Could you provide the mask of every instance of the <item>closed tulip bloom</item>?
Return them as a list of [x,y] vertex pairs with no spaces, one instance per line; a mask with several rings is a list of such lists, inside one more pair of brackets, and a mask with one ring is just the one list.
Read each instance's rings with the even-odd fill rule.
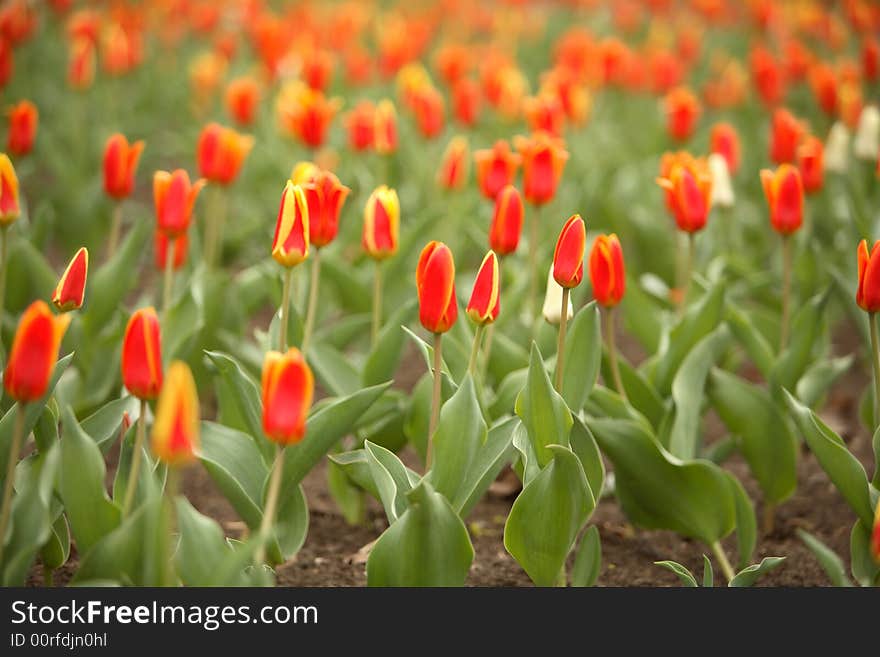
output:
[[623,298],[625,291],[625,269],[623,255],[620,243],[616,234],[598,236],[592,246],[589,258],[589,271],[594,297],[602,305],[606,307],[616,306]]
[[299,442],[305,435],[307,417],[312,403],[314,388],[313,374],[301,352],[295,348],[290,348],[285,354],[273,350],[267,353],[264,362],[261,381],[263,409],[263,430],[269,440],[283,446]]
[[416,274],[420,321],[425,329],[436,334],[447,332],[454,324],[457,318],[458,309],[454,283],[455,275],[454,259],[451,251],[446,244],[438,241],[431,241],[422,250],[417,267]]
[[767,170],[761,170],[761,179],[770,211],[770,219],[772,227],[778,232],[784,235],[791,234],[800,228],[803,218],[804,194],[802,179],[799,170],[790,164],[782,164],[775,171]]
[[853,142],[853,151],[856,158],[868,161],[877,161],[880,154],[880,109],[873,105],[868,105],[861,111]]
[[863,239],[859,244],[857,253],[858,261],[858,286],[856,296],[856,302],[865,312],[874,313],[880,311],[880,241],[876,241],[869,252],[866,240]]
[[309,210],[303,187],[288,181],[283,192],[279,209],[272,249],[272,256],[280,264],[286,267],[293,267],[307,259],[309,247]]
[[469,158],[469,150],[467,138],[458,135],[450,141],[442,157],[437,176],[437,180],[440,187],[451,190],[462,188],[467,179]]
[[321,248],[334,240],[338,232],[339,216],[342,207],[351,189],[341,184],[337,176],[328,171],[318,170],[310,178],[304,187],[304,191],[308,207],[309,223],[309,241],[317,248]]
[[162,386],[163,380],[160,328],[159,320],[155,310],[151,306],[135,311],[129,319],[123,339],[121,365],[123,384],[132,395],[143,400],[152,400],[156,398]]
[[471,320],[478,324],[483,325],[492,323],[497,319],[500,309],[500,269],[497,255],[491,249],[484,258],[477,274],[473,290],[466,311]]
[[396,152],[398,144],[397,115],[393,104],[389,99],[384,99],[376,105],[374,117],[373,145],[376,152],[385,155]]
[[359,102],[345,118],[345,124],[348,131],[349,139],[349,143],[352,149],[356,151],[363,151],[372,147],[374,142],[374,122],[375,108],[372,102],[366,100]]
[[197,142],[197,159],[201,176],[210,181],[225,185],[232,183],[238,175],[244,160],[253,146],[255,140],[251,136],[239,134],[234,130],[215,123],[209,123],[202,131]]
[[825,170],[837,173],[845,173],[848,167],[850,140],[850,133],[846,126],[843,122],[837,121],[832,127],[828,136],[824,151],[824,164]]
[[0,89],[4,88],[13,74],[14,68],[14,53],[13,48],[9,42],[4,38],[0,38]]
[[94,80],[96,64],[95,49],[93,41],[85,37],[77,37],[70,42],[67,75],[68,84],[72,89],[81,90],[89,88]]
[[573,288],[581,283],[583,276],[583,264],[586,242],[586,230],[584,220],[576,214],[569,218],[560,233],[555,249],[553,259],[553,275],[556,282],[563,288]]
[[499,255],[507,255],[516,251],[522,230],[524,215],[524,206],[522,198],[518,190],[513,185],[506,185],[498,194],[496,198],[492,220],[489,231],[489,240],[490,248]]
[[424,138],[431,139],[437,136],[442,132],[445,122],[445,108],[443,96],[434,86],[427,86],[420,89],[413,98],[413,109],[419,131]]
[[309,184],[311,181],[321,170],[317,165],[310,161],[300,161],[295,164],[290,175],[290,181],[295,185],[299,185],[301,186]]
[[871,538],[871,553],[875,562],[880,563],[880,503],[878,503],[876,507],[874,521]]
[[400,211],[398,196],[396,191],[383,185],[373,191],[368,199],[365,207],[362,245],[366,253],[375,260],[383,260],[397,253],[398,244]]
[[226,110],[236,123],[243,126],[249,126],[254,122],[260,99],[260,88],[255,79],[249,76],[233,79],[226,88],[225,99]]
[[522,157],[524,174],[523,179],[523,192],[526,199],[534,205],[542,205],[553,199],[569,154],[564,149],[561,141],[544,132],[539,132],[528,138],[516,137],[515,142]]
[[807,194],[816,192],[822,189],[824,178],[824,166],[823,161],[824,147],[822,143],[818,138],[811,136],[806,139],[798,149],[798,166],[802,179],[804,190]]
[[731,175],[735,175],[739,168],[740,160],[740,143],[738,135],[734,127],[728,123],[721,122],[714,125],[711,131],[710,139],[711,145],[710,152],[720,154],[726,161],[728,170]]
[[162,231],[170,238],[176,238],[186,232],[189,226],[194,205],[200,191],[206,182],[203,178],[191,184],[188,172],[179,168],[172,173],[165,171],[158,171],[154,174],[153,189],[154,202],[156,213],[158,229]]
[[724,208],[730,208],[734,206],[735,202],[735,197],[726,160],[723,156],[718,153],[713,153],[706,159],[712,182],[712,189],[711,202],[712,206],[716,206]]
[[[154,234],[154,260],[156,268],[160,271],[164,271],[167,263],[169,238],[161,231],[157,230]],[[174,271],[178,270],[185,264],[187,257],[189,245],[188,233],[185,233],[174,240],[173,260],[172,267]]]
[[[552,264],[548,272],[548,278],[544,303],[542,309],[542,313],[546,321],[551,324],[558,325],[561,323],[562,315],[562,310],[563,288],[555,281],[553,271],[554,268]],[[569,296],[566,314],[566,320],[570,320],[573,316],[573,305]]]
[[699,101],[690,89],[683,87],[677,87],[669,92],[664,99],[664,105],[667,121],[667,131],[674,139],[685,140],[691,136],[702,111]]
[[690,165],[678,164],[674,165],[668,177],[657,179],[658,184],[670,193],[668,199],[677,225],[680,230],[691,233],[698,232],[705,227],[711,207],[712,193],[712,179],[707,167],[704,163],[694,163]]
[[31,101],[23,100],[8,110],[9,129],[7,143],[7,150],[15,155],[24,156],[31,151],[34,143],[38,124],[38,112],[36,107]]
[[775,164],[791,163],[795,161],[797,148],[805,133],[805,126],[792,113],[780,107],[773,114],[771,131],[770,148],[770,158]]
[[104,185],[105,193],[112,198],[119,200],[127,197],[132,193],[134,186],[134,177],[145,142],[139,140],[130,145],[125,136],[117,132],[109,138],[105,146],[103,163]]
[[46,303],[41,300],[36,300],[24,312],[18,325],[3,375],[3,381],[6,392],[14,400],[25,403],[40,399],[46,393],[51,375],[57,361],[61,341],[71,318],[66,314],[54,316]]
[[479,85],[475,80],[468,78],[461,78],[454,83],[452,87],[452,112],[456,120],[463,125],[471,127],[475,124],[479,115],[482,99],[481,90]]
[[83,303],[87,279],[89,258],[88,251],[85,247],[81,247],[73,257],[59,281],[52,296],[52,302],[60,312],[67,312],[80,308]]
[[195,383],[189,367],[181,361],[173,361],[169,367],[165,383],[162,387],[156,409],[155,419],[152,430],[152,452],[158,460],[169,466],[175,467],[189,464],[195,460],[199,444],[199,402]]
[[309,87],[303,86],[294,91],[282,96],[279,106],[279,114],[283,125],[289,133],[296,136],[307,146],[311,148],[318,148],[324,144],[329,126],[340,107],[340,101],[334,98],[329,100],[322,92]]
[[19,193],[19,184],[15,170],[8,156],[4,153],[0,153],[0,227],[7,226],[12,223],[20,216]]
[[552,93],[544,92],[532,97],[528,97],[524,100],[523,109],[530,131],[544,131],[558,137],[562,135],[565,123],[565,110],[558,96]]
[[503,140],[498,140],[491,149],[482,149],[474,151],[474,158],[476,169],[476,175],[480,190],[485,197],[491,200],[495,199],[502,188],[512,183],[522,159],[520,155],[511,151],[509,144]]

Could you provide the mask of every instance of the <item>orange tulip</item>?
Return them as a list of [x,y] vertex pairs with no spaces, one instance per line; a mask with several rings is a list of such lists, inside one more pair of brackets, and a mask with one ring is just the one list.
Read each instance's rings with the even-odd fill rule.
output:
[[467,179],[469,158],[469,150],[467,138],[458,135],[450,141],[442,157],[437,177],[437,181],[440,187],[451,190],[462,188]]
[[473,290],[466,311],[471,320],[480,325],[492,324],[497,318],[500,310],[500,271],[498,257],[491,249],[484,258],[477,274]]
[[302,62],[301,77],[311,89],[318,91],[322,91],[326,89],[333,75],[334,63],[333,54],[325,50],[311,48]]
[[770,159],[777,164],[795,161],[797,148],[805,133],[805,126],[787,110],[780,108],[774,112],[772,120],[770,147]]
[[377,104],[374,116],[374,129],[373,134],[375,151],[380,154],[387,154],[395,152],[398,146],[397,115],[393,104],[390,100],[384,99]]
[[128,321],[123,340],[121,363],[122,380],[127,390],[136,397],[143,400],[153,400],[159,394],[163,381],[160,327],[158,316],[152,306],[136,310]]
[[491,149],[475,150],[474,156],[477,180],[481,191],[486,198],[494,200],[502,188],[512,183],[518,168],[522,160],[521,156],[511,151],[509,144],[503,140],[498,140]]
[[280,264],[289,268],[297,265],[307,259],[309,247],[310,220],[308,204],[303,188],[288,181],[282,194],[272,248],[272,256]]
[[774,106],[783,100],[786,90],[785,72],[780,62],[765,47],[758,47],[752,50],[750,60],[752,75],[756,87],[763,101],[770,106]]
[[869,37],[864,39],[861,52],[862,71],[866,80],[873,82],[877,80],[880,75],[880,43],[875,37]]
[[227,112],[239,125],[248,126],[254,122],[260,99],[260,88],[254,77],[244,76],[233,80],[228,84],[225,94],[225,103]]
[[829,115],[835,115],[838,105],[838,82],[837,75],[833,67],[828,64],[823,62],[819,62],[813,68],[810,75],[810,84],[818,105],[823,112]]
[[71,318],[66,314],[54,316],[45,302],[37,299],[26,309],[19,322],[3,375],[3,382],[7,393],[12,399],[24,403],[40,399],[45,393],[57,360],[61,341]]
[[521,195],[517,189],[511,185],[506,185],[497,195],[492,220],[489,232],[489,241],[491,249],[500,255],[507,255],[516,251],[521,233],[524,215],[524,207]]
[[127,197],[132,193],[134,185],[134,177],[144,145],[142,140],[136,141],[130,145],[124,135],[117,133],[109,138],[105,147],[103,164],[104,182],[105,193],[112,198],[119,200]]
[[253,146],[254,140],[252,136],[240,134],[234,130],[215,123],[210,123],[204,127],[199,137],[197,145],[197,159],[201,176],[208,180],[225,186],[231,184],[239,174],[243,162]]
[[[157,230],[154,234],[154,260],[156,268],[161,271],[164,271],[167,263],[169,237],[164,232]],[[178,270],[185,264],[187,257],[189,245],[188,233],[185,233],[174,240],[173,251],[172,255],[173,259],[172,266],[173,270]]]
[[31,151],[35,140],[38,123],[38,112],[36,107],[31,101],[23,100],[8,110],[9,128],[7,143],[7,151],[20,156],[25,155]]
[[455,269],[452,253],[444,243],[437,241],[431,241],[422,250],[416,270],[416,281],[419,303],[419,314],[421,323],[425,329],[435,334],[445,333],[453,326],[457,318],[458,309],[454,283]]
[[791,234],[799,229],[803,221],[804,190],[801,175],[797,168],[789,164],[782,164],[774,171],[764,169],[760,173],[765,194],[770,210],[770,219],[772,227],[778,232],[784,235]]
[[583,264],[586,241],[586,231],[585,224],[580,215],[575,214],[569,218],[560,233],[555,249],[553,259],[553,278],[562,288],[573,288],[581,283],[583,276]]
[[88,271],[88,262],[89,258],[88,251],[85,247],[81,247],[73,257],[59,281],[52,296],[52,302],[60,312],[67,312],[80,308],[83,303]]
[[690,89],[683,87],[677,87],[668,93],[664,99],[664,103],[667,119],[667,131],[675,140],[687,140],[693,132],[702,110],[699,101]]
[[83,90],[88,88],[93,84],[95,73],[95,49],[93,41],[85,37],[77,37],[70,42],[67,78],[69,86],[76,90]]
[[307,417],[312,403],[314,388],[313,374],[301,352],[295,348],[290,348],[285,354],[273,350],[266,354],[263,367],[261,381],[263,409],[263,430],[269,440],[282,446],[286,446],[301,441],[305,434]]
[[554,197],[566,162],[569,156],[568,152],[564,150],[562,142],[547,133],[539,132],[527,138],[519,136],[515,138],[515,144],[522,157],[524,174],[523,183],[525,198],[534,205],[541,205],[546,203]]
[[880,241],[875,242],[869,253],[867,242],[863,239],[860,243],[857,250],[858,266],[858,286],[856,296],[856,301],[859,307],[869,313],[875,313],[880,311]]
[[687,164],[679,163],[673,164],[668,176],[657,179],[657,183],[668,192],[667,200],[680,230],[691,233],[698,232],[705,227],[711,207],[712,179],[707,167],[703,161],[699,160]]
[[558,137],[562,135],[565,122],[565,112],[562,104],[556,95],[548,93],[542,93],[533,97],[529,97],[524,100],[523,108],[529,128],[534,132],[543,131]]
[[396,191],[383,185],[374,190],[369,197],[365,206],[362,245],[367,255],[376,260],[382,260],[392,256],[397,252],[399,231],[400,209],[398,197]]
[[711,131],[710,139],[711,145],[710,149],[712,153],[717,153],[723,156],[727,164],[728,170],[732,176],[738,171],[740,163],[740,144],[739,137],[735,129],[731,124],[722,122],[714,125]]
[[444,128],[445,110],[443,96],[434,86],[425,86],[417,91],[413,99],[413,110],[415,114],[417,125],[422,136],[428,139],[438,136]]
[[19,184],[15,170],[8,156],[4,153],[0,153],[0,228],[7,226],[15,221],[20,215],[19,192]]
[[589,258],[589,270],[594,298],[602,305],[606,307],[616,306],[623,298],[625,291],[625,270],[622,250],[616,234],[598,236],[592,246]]
[[349,143],[353,150],[358,151],[363,151],[372,147],[374,142],[374,116],[376,111],[374,105],[369,101],[361,101],[354,108],[345,118],[345,124],[348,131],[349,139]]
[[824,180],[824,144],[817,138],[810,135],[800,146],[797,152],[798,166],[801,176],[805,193],[812,193],[821,190]]
[[461,78],[455,82],[452,88],[452,112],[456,120],[463,125],[470,127],[475,125],[480,111],[481,102],[481,90],[477,82],[469,78]]
[[282,92],[279,102],[279,116],[284,127],[291,135],[295,135],[307,146],[311,148],[318,148],[324,144],[328,128],[340,105],[339,99],[327,99],[322,92],[305,86],[299,86],[287,92]]
[[103,36],[102,47],[103,54],[102,61],[103,68],[109,75],[120,76],[132,70],[142,57],[141,48],[139,37],[135,32],[127,30],[119,24],[111,24],[106,29]]
[[158,229],[162,231],[170,238],[177,238],[187,231],[191,218],[193,207],[200,191],[207,182],[202,178],[191,184],[188,173],[180,168],[172,173],[165,171],[158,171],[154,174],[153,191]]
[[195,383],[189,367],[181,361],[173,361],[169,367],[165,383],[162,387],[156,409],[155,419],[152,430],[152,450],[157,459],[168,466],[177,467],[194,462],[199,445],[199,402]]
[[334,240],[338,232],[339,213],[351,189],[341,184],[337,176],[328,171],[318,170],[308,178],[307,184],[303,187],[308,207],[309,223],[309,242],[317,248],[321,248]]

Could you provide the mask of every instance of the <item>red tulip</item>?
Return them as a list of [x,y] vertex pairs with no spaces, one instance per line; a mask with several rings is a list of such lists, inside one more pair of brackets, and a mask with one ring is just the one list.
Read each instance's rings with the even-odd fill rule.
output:
[[225,94],[225,101],[227,113],[240,125],[249,126],[254,122],[260,101],[260,89],[256,80],[248,75],[233,80],[228,84]]
[[317,170],[303,187],[308,207],[309,223],[309,242],[317,248],[321,248],[334,240],[338,231],[339,214],[346,199],[351,190],[340,183],[339,179],[329,171]]
[[856,302],[865,312],[874,313],[880,311],[880,241],[875,242],[869,253],[866,240],[863,239],[859,244],[857,253],[858,263],[858,286],[856,296]]
[[[164,271],[167,263],[167,255],[169,238],[164,232],[157,230],[154,234],[154,260],[156,268],[161,271]],[[184,233],[174,240],[173,260],[172,267],[174,270],[178,270],[185,264],[187,257],[189,245],[188,233]]]
[[301,77],[311,89],[318,91],[322,91],[326,89],[332,77],[334,65],[334,59],[332,53],[325,50],[321,50],[312,48],[308,52],[302,63]]
[[153,191],[158,229],[162,231],[170,238],[177,238],[187,231],[191,218],[193,207],[200,191],[207,182],[202,178],[191,184],[188,173],[180,168],[172,173],[165,171],[158,171],[154,174]]
[[383,185],[372,192],[365,205],[362,245],[367,255],[376,260],[383,260],[397,253],[398,243],[400,210],[398,197],[396,191]]
[[14,67],[14,51],[9,41],[0,36],[0,89],[6,86],[13,73]]
[[875,37],[868,37],[863,41],[861,55],[862,67],[862,71],[866,80],[873,82],[877,80],[880,75],[880,44]]
[[775,105],[782,101],[786,91],[785,84],[785,73],[781,64],[765,47],[759,47],[752,50],[751,57],[751,67],[755,85],[763,101],[770,106]]
[[668,192],[667,200],[680,230],[691,233],[701,230],[705,227],[711,207],[712,182],[710,173],[703,160],[694,160],[689,163],[674,163],[667,177],[658,178],[657,183]]
[[586,242],[586,232],[585,223],[579,214],[571,216],[561,230],[555,249],[553,259],[553,278],[562,288],[573,288],[581,283],[583,276],[583,264]]
[[524,205],[519,191],[513,185],[506,185],[498,194],[495,201],[494,211],[489,233],[489,241],[491,249],[500,255],[507,255],[516,251],[521,233],[524,215]]
[[469,158],[468,140],[464,137],[458,135],[450,141],[442,157],[437,176],[437,180],[440,187],[451,190],[462,188],[467,179]]
[[286,93],[282,92],[279,102],[279,113],[282,124],[289,133],[296,136],[307,146],[311,148],[318,148],[324,144],[329,126],[340,105],[339,99],[327,99],[322,92],[308,87],[303,86]]
[[105,193],[112,198],[119,200],[127,197],[132,193],[134,185],[134,177],[144,145],[143,141],[139,140],[130,145],[124,135],[117,133],[109,138],[105,147],[103,164],[104,184]]
[[622,250],[616,234],[598,236],[592,246],[589,258],[589,271],[594,297],[600,304],[606,307],[616,306],[623,298],[625,291],[625,269]]
[[555,94],[544,92],[533,97],[529,97],[524,100],[523,109],[529,128],[534,132],[543,131],[557,137],[562,136],[565,123],[565,111],[561,102]]
[[93,41],[85,37],[77,37],[70,42],[67,78],[69,86],[76,90],[83,90],[88,88],[93,84],[95,73],[95,47]]
[[349,143],[353,150],[358,151],[363,151],[372,147],[374,142],[374,124],[375,106],[369,101],[361,101],[354,108],[345,118],[345,122],[349,136]]
[[252,136],[242,135],[231,129],[215,123],[210,123],[204,127],[199,137],[197,145],[197,159],[201,176],[210,181],[225,185],[231,184],[238,175],[244,160],[253,146],[254,140]]
[[805,193],[812,193],[822,189],[824,178],[824,147],[822,141],[810,135],[800,146],[797,152],[798,166],[801,176]]
[[18,325],[3,375],[3,381],[6,392],[14,400],[25,403],[40,399],[45,394],[57,360],[61,341],[71,318],[66,314],[54,316],[45,302],[37,299],[24,312]]
[[534,205],[541,205],[546,203],[554,197],[566,162],[569,156],[561,141],[546,133],[541,132],[533,134],[530,138],[516,137],[515,142],[522,157],[524,174],[523,183],[525,198]]
[[876,563],[880,563],[880,503],[878,503],[876,507],[874,521],[871,538],[871,553]]
[[428,139],[438,136],[444,128],[445,116],[445,110],[443,96],[434,86],[423,86],[415,95],[413,99],[413,110],[415,114],[417,125],[422,136]]
[[4,153],[0,153],[0,227],[4,227],[14,222],[20,215],[19,192],[19,184],[15,170],[8,156]]
[[740,144],[739,137],[735,129],[731,124],[722,122],[714,125],[711,131],[710,139],[711,145],[710,149],[712,153],[717,153],[723,156],[727,164],[728,170],[732,176],[738,171],[740,163]]
[[161,389],[163,380],[160,329],[159,321],[155,310],[151,306],[135,311],[129,319],[123,339],[121,366],[123,383],[129,392],[140,399],[147,400],[155,399]]
[[481,92],[479,84],[475,81],[469,78],[461,78],[455,82],[452,88],[452,112],[458,122],[465,126],[471,127],[476,124],[480,109],[481,103]]
[[195,383],[189,367],[181,361],[173,361],[169,367],[166,380],[162,388],[157,405],[151,443],[153,453],[160,462],[173,467],[185,465],[195,460],[199,445],[199,402]]
[[272,248],[272,256],[280,264],[288,268],[298,265],[308,257],[309,243],[309,209],[303,188],[288,181],[282,194]]
[[667,119],[667,131],[675,140],[687,140],[693,132],[702,110],[699,101],[690,89],[683,87],[677,87],[666,95],[664,102]]
[[770,144],[770,158],[774,163],[779,164],[795,161],[797,148],[805,132],[805,126],[787,110],[780,108],[773,113]]
[[455,269],[452,253],[444,243],[432,240],[422,249],[416,272],[416,280],[419,303],[420,321],[425,329],[436,334],[447,332],[454,324],[457,318],[458,309],[454,283]]
[[314,381],[312,372],[301,352],[295,348],[290,348],[285,354],[273,350],[266,354],[262,372],[263,430],[269,440],[283,446],[299,442],[305,436],[307,416],[313,400]]
[[518,154],[512,152],[507,142],[503,140],[498,140],[491,149],[482,149],[474,152],[477,180],[481,191],[486,198],[493,200],[504,187],[511,184],[522,159]]
[[767,169],[761,171],[761,180],[770,210],[770,219],[772,227],[778,232],[784,235],[791,234],[799,229],[803,221],[804,190],[800,173],[797,168],[789,164],[781,164],[775,172]]
[[23,100],[8,110],[9,128],[7,143],[7,151],[20,156],[28,154],[32,149],[36,134],[38,123],[38,112],[36,107],[31,101]]
[[811,71],[810,80],[813,93],[821,110],[828,115],[835,115],[838,104],[838,80],[834,68],[828,64],[821,62],[815,65]]
[[500,309],[500,271],[498,258],[494,252],[490,250],[484,258],[477,274],[473,290],[466,311],[471,320],[480,325],[490,324],[497,319]]
[[73,257],[59,281],[53,294],[52,302],[60,312],[67,312],[80,308],[83,303],[88,271],[88,250],[82,246]]

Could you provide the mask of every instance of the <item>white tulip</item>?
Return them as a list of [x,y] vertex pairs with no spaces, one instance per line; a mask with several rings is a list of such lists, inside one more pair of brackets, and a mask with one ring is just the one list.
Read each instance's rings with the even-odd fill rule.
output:
[[[545,319],[551,324],[558,325],[561,320],[563,289],[555,280],[553,276],[553,267],[551,263],[548,279],[545,298],[542,312]],[[573,305],[569,296],[567,312],[567,319],[573,318]]]
[[708,166],[710,171],[712,182],[712,205],[725,208],[730,208],[734,206],[735,202],[735,197],[726,160],[720,153],[713,153],[708,158]]
[[848,166],[850,135],[846,125],[839,121],[834,123],[829,133],[825,147],[824,156],[824,167],[826,171],[838,173],[845,173]]
[[868,105],[862,110],[859,121],[854,140],[854,153],[857,158],[870,161],[877,161],[880,150],[880,111],[875,105]]

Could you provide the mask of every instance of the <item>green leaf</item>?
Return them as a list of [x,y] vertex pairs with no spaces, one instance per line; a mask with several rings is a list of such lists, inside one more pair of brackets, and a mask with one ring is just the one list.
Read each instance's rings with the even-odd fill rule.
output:
[[185,359],[193,346],[204,325],[203,318],[203,308],[196,299],[191,288],[187,287],[183,293],[175,299],[168,312],[163,314],[162,322],[163,350],[163,358],[167,363],[174,359]]
[[[279,503],[273,529],[274,538],[269,547],[269,556],[274,563],[282,563],[292,559],[305,542],[308,530],[309,520],[309,514],[308,507],[302,487],[299,483],[283,482],[279,497]],[[261,508],[265,509],[270,474],[267,477],[264,485]]]
[[336,504],[348,524],[353,525],[361,524],[365,521],[366,506],[363,492],[346,473],[344,468],[335,461],[331,454],[327,464],[327,477],[328,489]]
[[553,456],[549,446],[554,445],[568,446],[568,438],[573,422],[572,416],[562,397],[554,390],[547,375],[538,347],[533,342],[527,382],[517,399],[515,406],[516,413],[522,420],[537,457],[538,466],[542,468],[552,460]]
[[704,553],[703,558],[704,564],[703,581],[702,586],[705,588],[710,588],[714,587],[714,577],[713,568],[711,562],[708,557]]
[[726,473],[735,504],[736,523],[738,554],[738,567],[743,568],[750,562],[757,543],[757,521],[752,503],[740,481],[730,473]]
[[759,564],[754,564],[747,567],[736,574],[734,578],[730,580],[728,587],[750,587],[765,574],[780,565],[787,557],[776,557],[772,556],[763,558]]
[[392,452],[366,441],[364,449],[370,473],[375,486],[386,513],[389,523],[393,523],[406,511],[406,495],[412,488],[408,470],[400,460]]
[[796,395],[806,406],[814,408],[839,377],[849,369],[854,359],[853,354],[842,357],[822,360],[811,365],[799,380],[796,387]]
[[528,375],[528,369],[520,369],[512,372],[503,379],[495,392],[495,398],[490,405],[489,410],[490,414],[493,419],[497,419],[514,412],[515,403],[518,396],[524,387],[526,383]]
[[115,441],[119,437],[124,413],[129,413],[130,417],[137,417],[139,413],[139,400],[131,395],[111,401],[104,405],[81,422],[81,427],[84,432],[95,441],[102,453],[106,454],[110,449]]
[[791,329],[791,339],[786,349],[780,356],[773,368],[770,375],[770,382],[774,388],[794,389],[798,381],[813,361],[813,351],[819,339],[824,325],[823,319],[824,307],[830,295],[826,292],[814,297],[801,307],[794,317]]
[[678,576],[684,586],[698,588],[698,583],[694,576],[685,566],[673,561],[666,560],[664,561],[653,562],[657,565],[669,570]]
[[351,363],[349,358],[328,344],[315,344],[310,347],[307,357],[317,379],[333,396],[351,395],[357,391],[360,378],[356,370]]
[[797,534],[816,558],[820,565],[827,575],[833,586],[840,587],[853,587],[852,583],[846,574],[846,568],[842,559],[832,550],[815,536],[801,529],[796,529]]
[[71,540],[69,527],[65,516],[62,512],[52,525],[51,532],[49,538],[40,550],[40,558],[44,566],[54,570],[66,563],[70,553]]
[[765,378],[769,377],[775,358],[771,345],[756,327],[748,314],[728,300],[726,305],[725,320],[731,332],[735,338],[742,346],[754,364]]
[[796,423],[809,447],[832,482],[859,518],[864,526],[871,527],[873,522],[873,513],[868,488],[868,480],[863,466],[847,449],[843,440],[826,425],[816,414],[785,391],[785,399]]
[[362,370],[361,381],[364,385],[375,385],[392,379],[399,363],[402,354],[404,343],[401,326],[410,323],[414,317],[417,306],[417,299],[411,299],[396,311],[387,322],[379,334],[376,345],[372,349],[365,362]]
[[463,586],[474,556],[474,551],[465,526],[444,496],[434,492],[428,481],[424,480],[407,494],[408,502],[406,511],[380,537],[371,551],[366,568],[368,586]]
[[594,524],[586,529],[581,538],[571,575],[571,587],[589,587],[594,585],[600,573],[601,565],[601,543],[598,529]]
[[121,513],[119,507],[111,501],[105,489],[106,470],[102,454],[96,443],[82,430],[68,405],[62,413],[61,466],[59,481],[59,488],[73,535],[76,540],[78,552],[83,555],[95,544],[119,525]]
[[595,438],[587,427],[579,418],[575,416],[570,435],[570,444],[572,450],[580,460],[591,489],[596,497],[600,496],[603,489],[605,477],[605,468],[603,459]]
[[875,586],[880,585],[880,564],[873,558],[871,548],[871,524],[864,525],[861,520],[857,520],[853,527],[850,535],[851,567],[853,578],[863,586]]
[[711,372],[709,394],[713,406],[729,431],[740,438],[740,448],[761,488],[766,499],[775,504],[782,502],[793,494],[797,486],[797,443],[789,428],[787,420],[768,392],[732,374],[716,368]]
[[522,423],[517,418],[508,418],[507,420],[492,427],[489,431],[485,442],[480,448],[470,466],[466,476],[458,488],[452,501],[452,505],[463,519],[467,516],[489,488],[503,468],[512,458],[514,449],[512,443],[514,428]]
[[552,458],[538,475],[527,484],[515,501],[505,524],[504,545],[537,586],[551,586],[556,584],[568,554],[581,530],[595,507],[595,500],[578,457],[567,447],[553,444],[547,447]]
[[[655,427],[659,425],[666,411],[664,403],[659,394],[641,372],[633,367],[618,352],[618,367],[620,371],[621,379],[629,404],[638,411]],[[614,381],[606,353],[603,357],[602,366],[603,381]]]
[[569,332],[564,349],[565,359],[561,393],[569,408],[577,411],[581,409],[597,380],[602,358],[602,346],[599,311],[596,302],[592,301],[578,312],[571,323]]

